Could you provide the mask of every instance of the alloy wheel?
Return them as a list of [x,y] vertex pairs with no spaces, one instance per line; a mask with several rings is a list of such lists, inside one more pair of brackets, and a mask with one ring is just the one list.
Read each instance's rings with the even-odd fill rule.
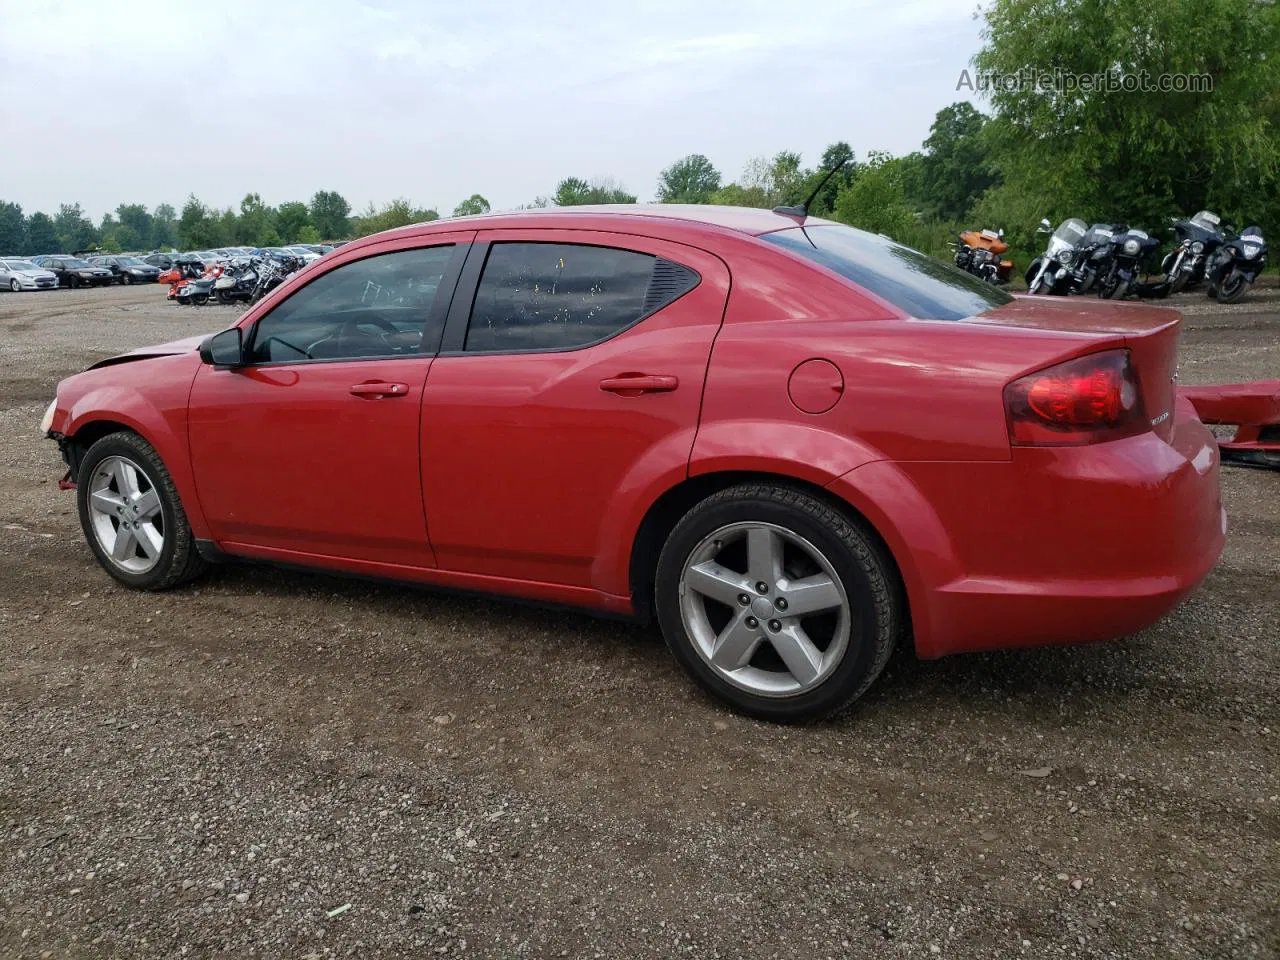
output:
[[165,526],[159,493],[150,477],[136,462],[120,456],[104,458],[97,466],[89,479],[88,507],[94,535],[103,552],[115,566],[131,574],[145,574],[158,564],[165,543]]
[[782,526],[760,522],[739,522],[720,527],[704,538],[689,554],[680,577],[680,610],[684,628],[698,655],[726,682],[758,696],[783,698],[802,694],[822,684],[836,670],[849,647],[852,621],[848,595],[830,560],[811,542]]

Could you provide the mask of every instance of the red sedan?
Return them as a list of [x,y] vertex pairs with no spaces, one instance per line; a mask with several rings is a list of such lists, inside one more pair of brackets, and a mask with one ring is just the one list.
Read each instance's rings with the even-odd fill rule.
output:
[[138,589],[171,588],[222,558],[252,558],[656,618],[678,662],[709,691],[756,717],[787,721],[831,713],[854,701],[878,676],[896,642],[912,640],[918,656],[1121,637],[1156,621],[1204,578],[1222,552],[1226,529],[1213,436],[1175,391],[1179,315],[1171,310],[1079,299],[1017,298],[887,238],[798,213],[703,206],[633,206],[548,210],[441,221],[391,231],[348,244],[294,277],[217,335],[118,355],[61,382],[42,429],[60,445],[89,547],[113,578]]

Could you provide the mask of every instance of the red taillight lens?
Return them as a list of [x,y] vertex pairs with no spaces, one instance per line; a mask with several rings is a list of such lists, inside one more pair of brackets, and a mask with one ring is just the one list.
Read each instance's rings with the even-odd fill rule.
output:
[[1035,372],[1009,384],[1004,391],[1010,441],[1015,445],[1085,445],[1137,434],[1149,429],[1128,350],[1112,350],[1078,358]]

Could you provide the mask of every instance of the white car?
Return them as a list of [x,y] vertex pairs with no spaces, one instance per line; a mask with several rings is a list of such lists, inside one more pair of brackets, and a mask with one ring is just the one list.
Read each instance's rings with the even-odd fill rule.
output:
[[58,276],[53,272],[43,268],[28,260],[16,258],[0,259],[0,289],[8,289],[14,292],[25,290],[53,289],[59,286]]
[[305,246],[297,245],[288,245],[281,248],[286,252],[300,258],[306,266],[318,259],[322,256]]

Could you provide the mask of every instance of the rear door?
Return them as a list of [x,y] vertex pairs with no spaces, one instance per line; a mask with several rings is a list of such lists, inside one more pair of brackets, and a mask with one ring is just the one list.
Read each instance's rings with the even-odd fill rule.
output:
[[525,580],[589,586],[603,520],[657,470],[687,470],[710,350],[722,319],[729,287],[729,271],[716,256],[682,244],[622,234],[574,230],[495,230],[480,233],[469,257],[447,325],[443,347],[429,374],[423,409],[423,483],[433,546],[441,568]]

